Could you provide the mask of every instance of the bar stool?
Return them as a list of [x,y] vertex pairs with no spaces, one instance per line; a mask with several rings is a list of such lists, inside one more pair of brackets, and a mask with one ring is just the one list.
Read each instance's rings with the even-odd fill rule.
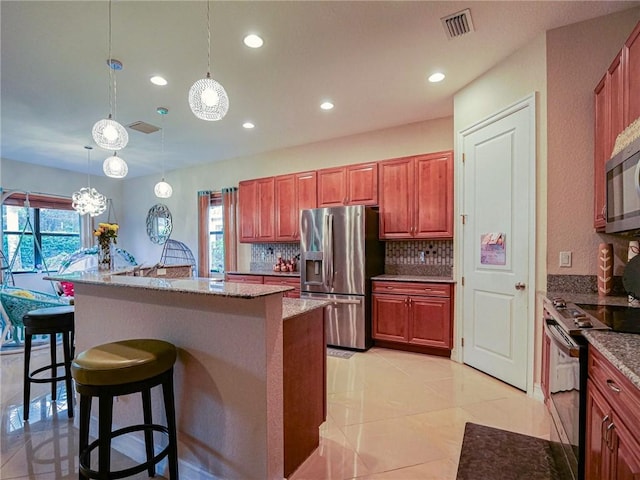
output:
[[[73,417],[73,392],[72,388],[71,363],[74,353],[74,306],[58,306],[32,310],[23,316],[23,320],[25,336],[24,357],[24,364],[23,415],[25,421],[29,419],[29,410],[31,383],[51,383],[51,394],[53,402],[57,400],[57,382],[64,380],[66,384],[67,410],[69,419]],[[33,335],[50,335],[50,364],[30,372],[30,364]],[[56,340],[58,334],[62,334],[62,341],[64,356],[64,362],[57,363]],[[52,375],[44,378],[35,376],[48,370]],[[58,367],[64,367],[64,375],[57,375]]]
[[[146,469],[150,477],[155,476],[155,466],[163,457],[168,457],[170,480],[178,480],[177,449],[177,438],[173,384],[173,368],[177,355],[176,346],[164,341],[149,339],[133,339],[99,345],[80,353],[73,362],[71,369],[80,398],[79,441],[79,479],[119,479],[140,473]],[[133,467],[111,472],[111,439],[136,431],[144,431],[147,461]],[[114,397],[138,392],[142,394],[143,414],[144,423],[112,431],[113,401]],[[152,423],[151,388],[162,384],[167,426]],[[89,428],[92,397],[99,397],[98,439],[89,444]],[[158,454],[154,456],[153,431],[168,435],[168,445]],[[98,447],[98,470],[92,470],[90,466],[91,452]]]

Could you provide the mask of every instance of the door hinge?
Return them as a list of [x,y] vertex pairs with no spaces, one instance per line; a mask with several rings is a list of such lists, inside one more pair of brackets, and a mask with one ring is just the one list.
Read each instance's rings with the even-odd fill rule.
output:
[[465,214],[461,214],[461,217],[462,225],[465,225],[466,223],[466,219],[467,215]]
[[461,278],[461,284],[463,287],[465,283],[465,279],[463,275]]
[[462,153],[462,162],[464,163],[466,159],[465,154],[466,153]]
[[461,346],[464,347],[464,337],[462,337],[461,340]]

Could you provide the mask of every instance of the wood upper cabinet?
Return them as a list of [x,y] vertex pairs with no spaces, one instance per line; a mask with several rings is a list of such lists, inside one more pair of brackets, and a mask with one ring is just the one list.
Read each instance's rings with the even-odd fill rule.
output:
[[435,153],[403,158],[380,162],[379,169],[380,217],[380,239],[449,238],[453,238],[453,151]]
[[624,85],[625,127],[640,117],[640,22],[639,22],[625,43],[622,53],[624,68]]
[[594,132],[594,228],[598,231],[604,231],[606,224],[606,189],[605,164],[611,157],[618,135],[631,123],[640,117],[640,23],[638,23],[621,50],[613,60],[607,71],[594,90],[595,127]]
[[586,465],[585,474],[587,480],[603,480],[640,479],[640,390],[607,360],[603,355],[590,345],[589,350],[587,391]]
[[275,182],[274,177],[270,177],[253,180],[243,181],[239,182],[239,206],[240,242],[266,242],[274,240],[274,188]]
[[275,177],[275,241],[290,242],[299,240],[299,226],[300,210],[312,208],[316,208],[317,192],[316,181],[317,177],[316,172],[299,173],[279,176]]
[[317,170],[317,207],[325,207],[351,205],[378,205],[378,163],[366,163],[341,167]]
[[411,283],[375,281],[372,284],[373,296],[372,335],[374,339],[383,341],[416,346],[434,347],[440,349],[451,350],[453,345],[452,324],[452,294],[451,285],[447,284]]

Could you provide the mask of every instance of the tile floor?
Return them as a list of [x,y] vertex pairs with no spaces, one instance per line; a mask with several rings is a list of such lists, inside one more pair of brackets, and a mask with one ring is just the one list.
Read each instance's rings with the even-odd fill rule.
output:
[[[328,417],[321,429],[321,447],[292,475],[291,480],[368,479],[439,480],[455,479],[465,422],[469,421],[543,438],[549,438],[550,418],[543,404],[528,397],[523,393],[469,367],[442,358],[375,348],[365,353],[357,353],[349,359],[328,357]],[[1,479],[65,480],[77,478],[77,429],[67,416],[63,385],[59,388],[61,400],[52,404],[47,385],[34,385],[29,423],[22,421],[22,354],[0,355],[2,430],[0,437]],[[45,349],[35,353],[32,361],[45,363],[49,351]]]

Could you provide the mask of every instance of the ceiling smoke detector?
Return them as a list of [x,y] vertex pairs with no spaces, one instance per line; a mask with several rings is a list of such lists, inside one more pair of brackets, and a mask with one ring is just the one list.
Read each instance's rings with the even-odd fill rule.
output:
[[138,131],[142,133],[148,134],[153,133],[160,130],[160,128],[154,125],[141,121],[137,121],[127,125],[127,128]]
[[472,20],[470,9],[466,9],[457,13],[441,18],[441,20],[446,34],[449,39],[456,38],[471,32],[475,31]]

